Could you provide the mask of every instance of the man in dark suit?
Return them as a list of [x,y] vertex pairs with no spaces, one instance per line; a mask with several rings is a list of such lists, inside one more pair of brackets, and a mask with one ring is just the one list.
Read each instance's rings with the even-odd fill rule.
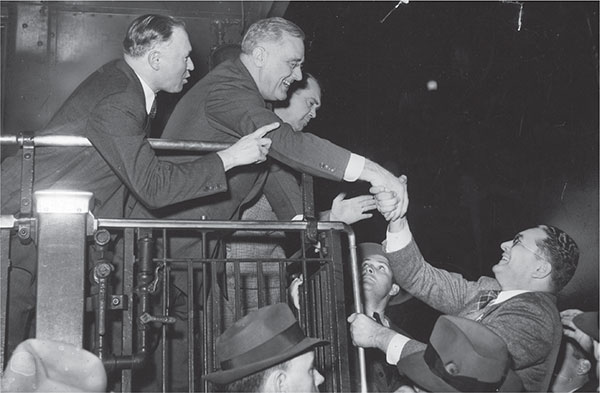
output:
[[[181,91],[194,67],[189,55],[191,47],[183,22],[167,16],[145,15],[133,20],[123,41],[124,59],[115,60],[103,66],[80,84],[50,121],[46,128],[35,135],[55,134],[85,136],[91,141],[93,148],[71,147],[52,147],[36,149],[34,190],[61,189],[93,192],[95,198],[93,212],[95,216],[105,218],[119,218],[124,216],[125,200],[130,194],[150,209],[194,198],[225,192],[228,188],[225,172],[239,165],[265,161],[271,140],[261,137],[277,124],[259,130],[228,149],[183,163],[175,163],[157,159],[146,138],[155,95],[159,90],[173,93]],[[24,338],[26,322],[35,301],[34,284],[36,269],[36,252],[33,243],[25,246],[14,238],[11,242],[12,273],[9,292],[11,301],[9,308],[8,345],[9,352]],[[6,159],[2,164],[2,214],[15,214],[19,212],[20,194],[21,158],[17,155]]]
[[[390,219],[385,246],[393,270],[395,279],[402,288],[434,308],[446,314],[460,316],[481,322],[505,340],[514,364],[514,368],[527,391],[547,391],[561,341],[562,327],[556,303],[556,295],[572,277],[577,265],[579,253],[577,245],[566,233],[555,227],[543,225],[525,230],[517,234],[513,240],[501,243],[502,258],[493,268],[495,278],[483,277],[474,282],[465,280],[461,275],[432,267],[425,261],[412,237],[405,214],[408,207],[408,197],[405,191],[401,196],[373,188],[379,208],[386,216],[386,211],[392,207],[401,206],[402,216],[398,219]],[[382,326],[363,314],[353,314],[349,318],[353,340],[358,346],[378,348],[385,352],[389,363],[396,364],[400,359],[424,348],[425,344],[409,339]],[[406,179],[403,175],[398,181],[406,186]]]
[[[245,34],[241,46],[242,52],[238,59],[224,61],[191,88],[179,102],[171,115],[163,133],[163,137],[177,139],[224,142],[234,142],[257,127],[280,120],[266,101],[285,101],[291,83],[302,79],[301,67],[304,60],[304,34],[300,28],[291,22],[281,18],[268,18],[254,23]],[[278,129],[268,135],[272,142],[269,156],[298,171],[336,181],[349,181],[364,180],[376,185],[393,184],[394,175],[375,163],[312,134],[295,132],[289,124],[283,123]],[[264,192],[279,218],[287,220],[301,213],[287,196],[287,191],[281,184],[267,183],[268,164],[232,170],[227,176],[230,192],[216,196],[209,202],[183,206],[179,210],[169,209],[164,214],[182,218],[239,219],[241,207]]]

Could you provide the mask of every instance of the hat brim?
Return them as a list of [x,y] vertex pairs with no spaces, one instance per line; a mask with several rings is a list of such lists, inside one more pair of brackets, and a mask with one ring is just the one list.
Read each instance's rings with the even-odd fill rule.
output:
[[[433,373],[431,371],[424,359],[424,350],[407,356],[403,358],[398,362],[397,366],[401,374],[405,375],[415,384],[422,388],[432,392],[458,392],[458,390]],[[510,368],[504,382],[498,391],[511,392],[523,391],[523,386],[521,381],[517,374]]]
[[597,312],[585,312],[575,316],[573,319],[575,326],[586,334],[591,337],[596,341],[599,341],[599,321],[598,323],[599,313]]
[[225,385],[237,380],[293,358],[307,351],[312,348],[321,346],[328,345],[328,341],[307,337],[294,346],[283,352],[275,356],[252,363],[248,364],[244,366],[227,370],[219,370],[202,376],[202,378],[214,383],[221,385]]
[[409,293],[403,290],[402,289],[403,293],[399,294],[391,298],[388,304],[388,306],[392,306],[401,304],[413,298],[413,296]]

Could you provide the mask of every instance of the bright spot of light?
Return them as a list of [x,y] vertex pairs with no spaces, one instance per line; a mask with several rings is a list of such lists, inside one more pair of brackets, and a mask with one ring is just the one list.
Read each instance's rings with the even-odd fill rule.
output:
[[437,81],[433,80],[429,80],[427,83],[427,90],[430,91],[435,91],[439,88],[438,87]]

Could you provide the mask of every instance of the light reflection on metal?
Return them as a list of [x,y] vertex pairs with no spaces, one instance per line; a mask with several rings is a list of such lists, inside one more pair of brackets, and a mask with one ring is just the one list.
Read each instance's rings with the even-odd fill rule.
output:
[[55,190],[44,190],[35,192],[34,199],[37,213],[86,213],[92,209],[93,193],[81,191]]
[[[157,150],[174,150],[187,151],[210,152],[219,151],[230,147],[233,143],[207,142],[184,140],[175,140],[155,138],[148,138],[151,147]],[[59,146],[68,147],[92,147],[91,142],[86,138],[81,136],[63,135],[42,135],[32,137],[35,147],[55,147]],[[16,145],[23,146],[24,137],[21,135],[0,135],[0,145]]]

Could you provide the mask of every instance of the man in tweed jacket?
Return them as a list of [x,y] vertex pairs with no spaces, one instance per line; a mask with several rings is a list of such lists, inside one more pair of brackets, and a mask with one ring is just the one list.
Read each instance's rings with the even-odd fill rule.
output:
[[[526,391],[546,391],[555,361],[562,334],[562,327],[556,303],[556,293],[566,285],[573,275],[578,261],[579,251],[577,245],[566,233],[555,227],[543,225],[525,230],[517,234],[514,239],[501,244],[502,258],[493,268],[495,278],[483,277],[476,281],[469,281],[458,274],[435,268],[425,261],[412,236],[405,215],[408,205],[408,197],[405,188],[402,196],[383,191],[377,194],[378,207],[383,214],[394,205],[402,206],[403,217],[390,221],[384,248],[390,260],[396,282],[411,294],[441,312],[480,321],[505,340],[513,361],[513,367],[521,379]],[[380,348],[386,353],[387,361],[394,364],[401,358],[425,348],[425,344],[405,337],[381,326],[364,314],[353,314],[348,318],[354,343],[359,346]],[[488,303],[479,305],[482,295],[487,295],[490,290],[495,291],[496,298]],[[401,177],[398,182],[405,183],[407,178]]]

